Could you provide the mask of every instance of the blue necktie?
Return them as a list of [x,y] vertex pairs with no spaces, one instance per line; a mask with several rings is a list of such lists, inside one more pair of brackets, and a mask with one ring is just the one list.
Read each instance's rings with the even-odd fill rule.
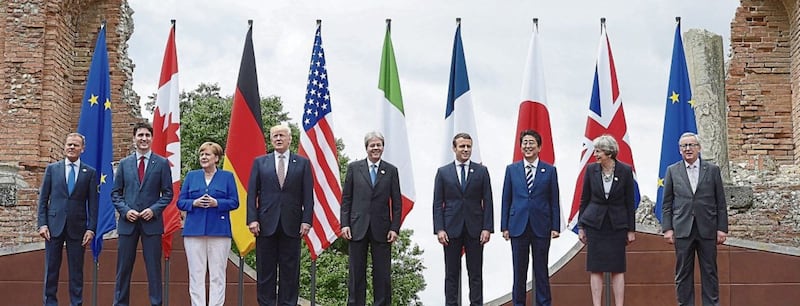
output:
[[463,193],[465,191],[466,179],[465,165],[463,162],[461,165],[460,163],[461,171],[460,169],[461,179],[461,189]]
[[370,176],[372,185],[374,186],[376,182],[377,173],[376,168],[377,170],[377,165],[373,164],[372,166],[371,164]]
[[75,185],[76,180],[75,165],[74,163],[69,163],[70,169],[69,174],[67,180],[68,190],[70,194],[73,192]]
[[533,177],[534,179],[533,172],[533,167],[532,165],[528,165],[527,167],[526,165],[526,180],[529,193],[532,192],[533,186]]

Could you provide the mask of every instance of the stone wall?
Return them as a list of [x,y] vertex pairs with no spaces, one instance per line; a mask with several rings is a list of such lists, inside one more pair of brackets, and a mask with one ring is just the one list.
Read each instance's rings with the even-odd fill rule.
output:
[[63,157],[63,142],[66,134],[77,129],[81,100],[99,27],[104,19],[107,23],[107,41],[111,72],[115,160],[130,152],[131,125],[139,120],[138,96],[131,94],[131,70],[133,66],[127,56],[127,41],[133,30],[132,13],[125,0],[9,0],[0,2],[0,50],[4,53],[0,63],[0,127],[4,132],[0,136],[0,247],[37,241],[36,228],[36,208],[41,177],[47,164]]

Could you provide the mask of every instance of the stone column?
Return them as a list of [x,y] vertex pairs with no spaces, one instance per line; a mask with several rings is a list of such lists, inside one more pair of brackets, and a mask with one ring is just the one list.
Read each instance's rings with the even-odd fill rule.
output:
[[698,131],[702,141],[702,158],[713,162],[720,167],[723,180],[726,185],[731,183],[728,153],[727,134],[725,88],[724,57],[722,37],[706,30],[696,29],[691,29],[683,34],[686,57],[695,109]]

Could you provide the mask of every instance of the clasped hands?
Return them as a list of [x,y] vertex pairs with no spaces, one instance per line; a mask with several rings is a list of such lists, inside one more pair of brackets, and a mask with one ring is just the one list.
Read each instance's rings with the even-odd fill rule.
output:
[[208,208],[211,207],[217,207],[218,205],[218,201],[214,198],[207,194],[204,194],[204,195],[198,198],[193,201],[193,206],[196,207]]
[[154,214],[152,210],[150,208],[146,208],[140,212],[137,211],[132,209],[127,212],[125,216],[126,219],[130,222],[134,222],[141,218],[142,220],[149,221],[153,218],[154,218]]

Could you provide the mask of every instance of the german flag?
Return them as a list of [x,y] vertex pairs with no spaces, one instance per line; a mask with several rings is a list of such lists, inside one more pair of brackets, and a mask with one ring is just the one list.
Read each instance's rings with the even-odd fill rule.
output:
[[252,23],[250,23],[245,42],[238,78],[236,91],[234,95],[223,168],[233,173],[235,177],[239,196],[239,208],[231,212],[231,222],[232,236],[241,256],[245,256],[255,247],[255,238],[246,225],[247,209],[247,183],[249,179],[252,164],[255,158],[266,153],[266,145],[264,137],[255,60],[252,39]]

